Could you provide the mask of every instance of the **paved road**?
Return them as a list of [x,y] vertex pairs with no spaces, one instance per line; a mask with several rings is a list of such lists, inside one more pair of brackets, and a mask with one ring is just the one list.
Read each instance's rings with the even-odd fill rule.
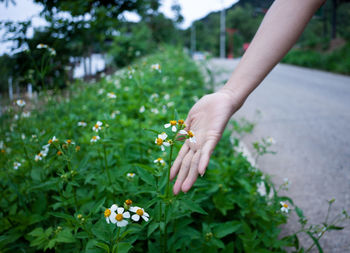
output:
[[[319,223],[323,221],[327,210],[327,200],[335,198],[333,215],[345,209],[350,213],[350,77],[314,70],[287,65],[279,64],[249,98],[239,112],[235,113],[235,118],[244,118],[256,122],[256,126],[252,134],[246,136],[242,139],[246,145],[252,151],[251,143],[264,137],[272,137],[278,142],[272,147],[278,153],[274,155],[267,155],[259,160],[258,167],[273,177],[273,181],[278,185],[282,184],[283,178],[287,177],[291,182],[289,190],[285,194],[291,197],[297,205],[303,209],[306,216],[310,218],[311,223]],[[322,239],[321,244],[326,252],[350,252],[350,223],[344,231],[331,232]],[[213,59],[210,63],[211,68],[216,74],[216,83],[221,83],[227,79],[238,62],[237,60],[227,60]],[[285,234],[298,229],[296,218],[292,216],[288,225],[283,228]],[[302,244],[309,244],[308,240],[304,238]]]

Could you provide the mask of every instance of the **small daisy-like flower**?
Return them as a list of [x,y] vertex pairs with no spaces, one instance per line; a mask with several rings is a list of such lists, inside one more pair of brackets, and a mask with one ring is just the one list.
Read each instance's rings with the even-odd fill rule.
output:
[[112,222],[111,216],[112,218],[112,214],[116,215],[115,214],[116,209],[117,211],[118,206],[114,204],[112,206],[104,211],[104,215],[106,219],[106,222],[109,224],[111,221],[114,225],[115,222],[113,222],[114,220]]
[[141,217],[147,222],[149,219],[149,214],[144,211],[144,209],[136,206],[134,207],[130,207],[130,209],[129,210],[134,213],[131,218],[132,220],[136,221],[136,222],[140,220],[140,216]]
[[189,131],[184,130],[180,130],[179,133],[182,134],[186,135],[190,141],[190,142],[195,143],[196,143],[196,139],[193,131],[189,130]]
[[81,121],[76,124],[79,126],[86,127],[87,125],[87,123],[83,121]]
[[281,200],[280,205],[282,206],[280,210],[283,212],[288,213],[290,208],[289,209],[289,205],[285,202],[282,202]]
[[24,100],[20,99],[19,98],[16,102],[17,105],[21,107],[25,106],[26,104],[26,102]]
[[48,144],[52,144],[54,142],[58,142],[58,140],[54,135],[50,140],[49,138]]
[[265,141],[269,144],[272,145],[272,144],[276,144],[276,140],[272,137],[270,137]]
[[163,132],[164,133],[159,134],[157,138],[155,140],[155,144],[156,144],[161,147],[162,152],[163,151],[165,150],[164,146],[168,146],[166,147],[170,146],[170,143],[165,141],[167,137],[167,134]]
[[134,173],[127,173],[127,177],[131,179],[132,178],[134,178],[136,174]]
[[145,106],[141,106],[139,110],[140,114],[141,113],[145,112]]
[[65,144],[72,145],[76,143],[70,139],[68,139],[64,142],[67,143]]
[[170,95],[169,94],[165,94],[164,97],[165,100],[169,100],[170,99]]
[[120,114],[120,111],[118,110],[114,111],[113,111],[111,115],[112,120],[113,119],[117,116],[115,115],[118,115]]
[[43,154],[44,153],[40,152],[36,155],[35,156],[34,160],[37,162],[37,161],[42,160],[43,156]]
[[113,92],[109,92],[108,94],[107,92],[107,97],[113,99],[115,99],[117,97],[115,93]]
[[53,48],[48,48],[48,50],[51,56],[56,56],[56,50]]
[[91,143],[96,142],[101,139],[100,138],[99,136],[93,136],[90,141]]
[[151,112],[155,114],[159,114],[159,110],[157,108],[153,108],[152,107]]
[[158,70],[156,71],[161,72],[161,68],[160,64],[156,63],[158,64],[152,64],[151,67],[152,70]]
[[159,96],[157,93],[153,93],[150,97],[151,102],[153,99],[160,97]]
[[102,129],[101,128],[101,127],[103,123],[101,121],[97,121],[97,123],[93,126],[92,130],[96,132],[97,132]]
[[177,121],[175,120],[169,120],[171,121],[163,126],[166,128],[173,127],[171,128],[173,132],[176,132],[177,131],[176,124],[177,126]]
[[23,118],[27,118],[31,116],[29,115],[32,113],[28,112],[23,112],[22,115]]
[[39,44],[38,44],[36,48],[39,49],[48,48],[48,45],[41,43]]
[[22,164],[18,162],[14,162],[13,166],[15,170],[19,170],[18,169],[21,165]]
[[154,163],[158,164],[159,162],[159,164],[164,165],[165,163],[164,159],[160,158],[156,158],[158,159],[154,160]]
[[110,220],[113,224],[117,223],[115,224],[119,227],[123,227],[127,225],[128,223],[127,218],[130,218],[130,213],[126,211],[127,212],[124,212],[124,208],[120,207],[117,208],[117,213],[113,212],[112,212],[110,216]]

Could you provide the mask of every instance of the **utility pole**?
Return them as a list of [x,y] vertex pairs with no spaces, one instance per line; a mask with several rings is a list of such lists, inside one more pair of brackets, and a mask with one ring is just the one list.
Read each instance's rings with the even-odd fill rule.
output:
[[223,4],[222,3],[222,8],[220,18],[220,58],[225,58],[225,54],[226,38],[225,34],[226,35],[225,14],[225,9]]
[[193,21],[191,28],[191,55],[193,56],[196,50],[196,35],[195,24]]

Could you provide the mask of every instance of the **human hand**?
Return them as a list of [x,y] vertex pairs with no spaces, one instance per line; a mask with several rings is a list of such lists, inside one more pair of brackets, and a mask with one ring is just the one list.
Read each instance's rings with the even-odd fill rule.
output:
[[199,174],[203,176],[209,161],[212,152],[220,139],[229,119],[241,106],[241,100],[237,100],[231,95],[233,94],[224,90],[215,93],[204,96],[191,108],[185,121],[186,126],[185,130],[193,132],[196,141],[192,142],[191,140],[187,139],[180,150],[176,159],[171,167],[170,178],[172,180],[177,176],[173,189],[175,195],[181,191],[186,192],[192,187]]

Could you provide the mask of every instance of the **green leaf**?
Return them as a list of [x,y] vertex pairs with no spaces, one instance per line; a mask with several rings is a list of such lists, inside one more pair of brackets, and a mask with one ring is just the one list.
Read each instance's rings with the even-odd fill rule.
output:
[[342,230],[345,228],[343,227],[333,225],[331,225],[327,227],[327,230]]
[[123,242],[119,242],[113,250],[113,253],[125,253],[129,252],[129,250],[133,247],[131,243]]
[[180,200],[180,205],[184,210],[188,210],[194,212],[195,212],[206,215],[208,213],[205,210],[200,207],[200,205],[190,200],[184,199],[182,200]]
[[72,243],[76,241],[75,238],[71,232],[68,228],[66,228],[64,229],[57,234],[56,238],[57,242],[68,243]]
[[156,182],[154,177],[150,172],[146,171],[145,170],[141,168],[137,168],[139,178],[145,182],[146,183],[152,186],[156,186]]
[[227,222],[216,225],[213,229],[214,235],[218,238],[222,238],[237,231],[241,228],[242,225],[241,222],[237,221],[229,221],[231,222]]
[[96,246],[104,250],[104,251],[109,253],[110,252],[109,247],[110,246],[106,244],[101,242],[97,242],[99,243],[96,243]]
[[97,213],[101,211],[101,208],[106,200],[106,197],[104,197],[94,205],[91,209],[90,213],[93,214]]
[[147,236],[148,237],[159,227],[159,223],[155,222],[151,223],[148,227]]

